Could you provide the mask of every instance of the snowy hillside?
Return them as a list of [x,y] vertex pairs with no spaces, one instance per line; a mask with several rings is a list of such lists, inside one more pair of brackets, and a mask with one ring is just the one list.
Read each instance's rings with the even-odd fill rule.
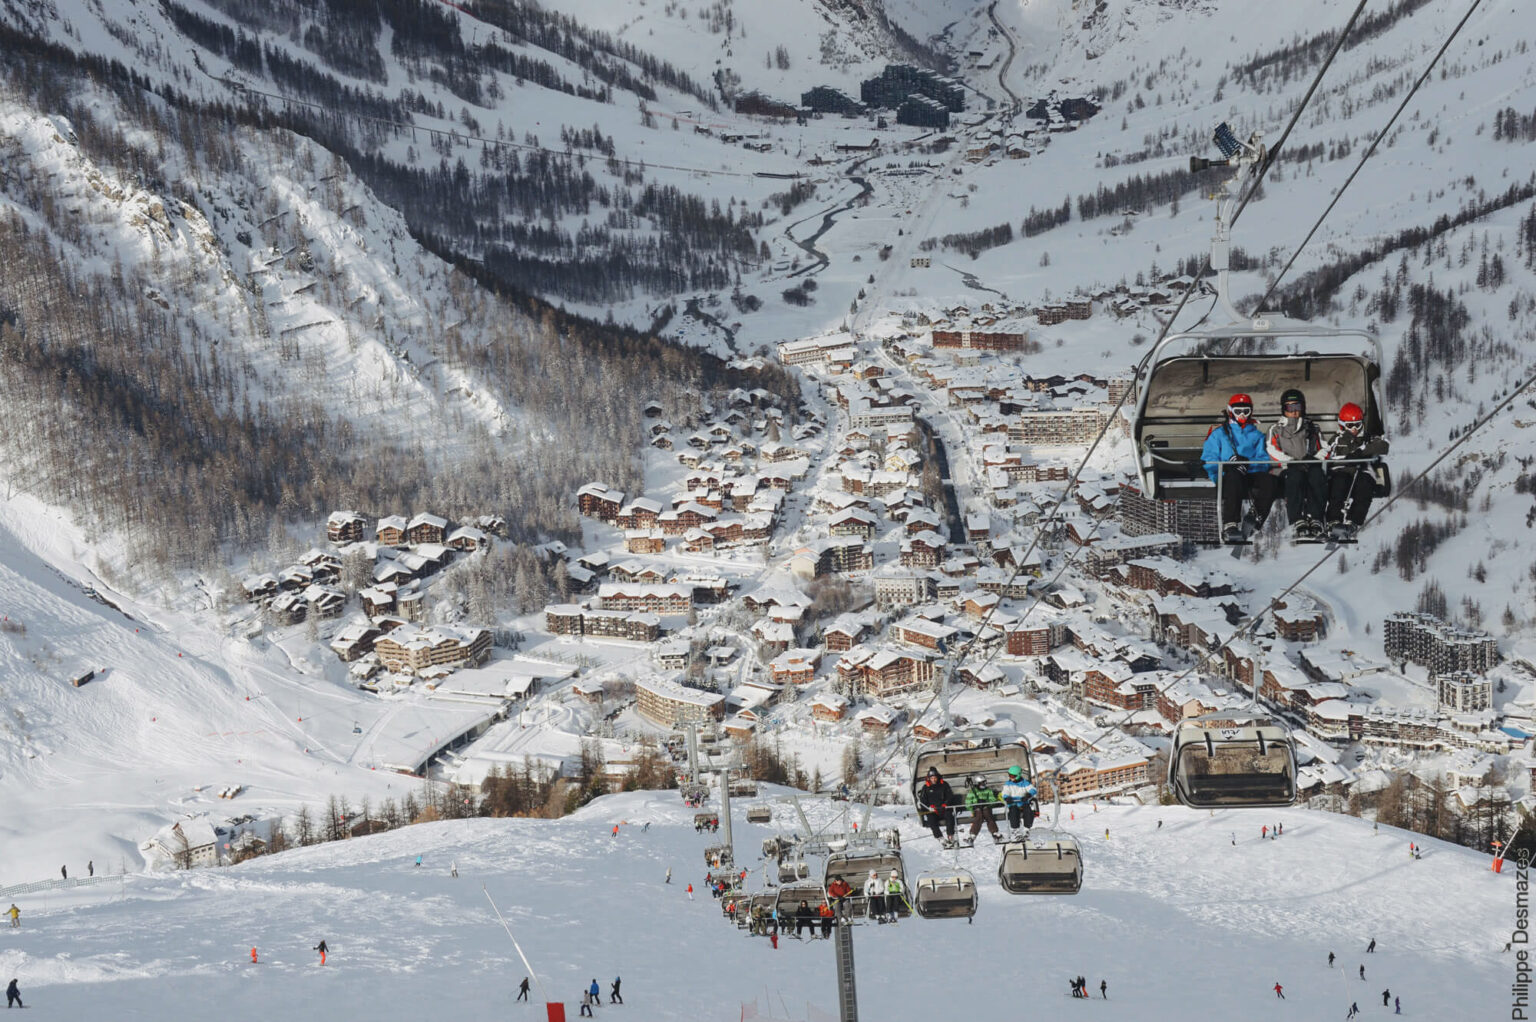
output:
[[[295,851],[222,870],[130,877],[68,892],[17,898],[24,926],[0,933],[0,973],[18,978],[25,1001],[54,1017],[150,1018],[217,1010],[233,1022],[287,1015],[309,1017],[322,1003],[351,1017],[493,1019],[543,1017],[542,1000],[563,1000],[574,1018],[580,992],[596,977],[606,996],[596,1015],[655,1020],[735,1020],[745,1003],[777,1017],[837,1017],[831,943],[783,939],[778,949],[729,925],[703,888],[703,845],[673,792],[609,796],[562,821],[486,820],[434,824]],[[1345,818],[1303,811],[1199,813],[1179,808],[1080,808],[1073,826],[1084,846],[1085,887],[1077,897],[1015,897],[996,886],[993,847],[942,853],[909,819],[884,810],[871,823],[900,822],[908,872],[955,862],[977,873],[982,903],[973,923],[908,919],[895,926],[860,926],[854,935],[861,1017],[907,1020],[1090,1012],[1094,1018],[1168,1022],[1213,1013],[1230,1021],[1341,1018],[1353,1002],[1374,1019],[1386,988],[1411,1019],[1495,1018],[1507,1010],[1515,956],[1499,954],[1515,920],[1515,877],[1489,873],[1485,857],[1430,841],[1420,861],[1409,861],[1408,834]],[[536,977],[531,1006],[511,1003],[525,970],[485,894],[493,897]],[[770,830],[737,821],[736,842],[747,861]],[[1066,980],[1085,975],[1095,1003],[1069,1005]],[[840,826],[827,803],[810,806],[814,826]],[[606,1006],[613,977],[622,977],[623,1007]],[[1260,840],[1260,825],[1285,824],[1279,840]],[[323,970],[312,947],[323,938],[331,953]]]

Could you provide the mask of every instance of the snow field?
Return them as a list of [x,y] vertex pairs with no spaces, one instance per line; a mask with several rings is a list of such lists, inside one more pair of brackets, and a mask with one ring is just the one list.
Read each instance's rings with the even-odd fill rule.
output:
[[[614,975],[623,976],[627,1019],[732,1019],[742,1001],[780,999],[799,1015],[805,1003],[836,1014],[831,944],[781,938],[779,950],[730,927],[703,888],[702,847],[718,837],[693,833],[690,810],[668,791],[607,796],[563,821],[479,820],[432,824],[287,853],[224,869],[129,877],[38,907],[23,903],[23,929],[0,942],[0,973],[20,978],[24,998],[63,1017],[149,1018],[217,1006],[233,1022],[291,1013],[312,1018],[319,997],[352,1017],[505,1019],[524,970],[481,889],[490,893],[537,971],[543,994],[574,1006],[594,975],[606,991]],[[1213,1011],[1224,1019],[1325,1018],[1355,1002],[1378,1012],[1383,987],[1403,998],[1406,1015],[1422,1018],[1492,1018],[1503,1005],[1514,962],[1498,953],[1514,921],[1513,874],[1491,874],[1484,856],[1428,840],[1423,860],[1409,860],[1407,833],[1306,810],[1201,813],[1174,807],[1079,807],[1069,827],[1085,848],[1085,887],[1078,897],[1013,897],[996,887],[994,846],[942,853],[906,812],[880,810],[870,826],[901,825],[908,872],[955,862],[974,870],[983,894],[975,922],[907,920],[896,926],[861,926],[854,937],[861,1011],[870,1018],[913,1019],[1027,1015],[1065,996],[1068,976],[1108,979],[1110,1000],[1082,1008],[1098,1019],[1178,1020]],[[738,822],[735,842],[745,864],[771,830]],[[814,827],[835,820],[835,804],[807,802]],[[1277,840],[1259,840],[1259,827],[1280,822],[1287,832]],[[324,937],[333,951],[323,971],[311,947]]]

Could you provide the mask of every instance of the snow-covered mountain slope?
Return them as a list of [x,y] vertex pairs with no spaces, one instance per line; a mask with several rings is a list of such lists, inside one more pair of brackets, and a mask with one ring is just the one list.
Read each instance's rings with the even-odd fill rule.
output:
[[[490,1019],[542,1014],[541,1000],[563,1001],[574,1018],[580,994],[595,977],[606,996],[596,1015],[659,1020],[735,1019],[747,1004],[775,1017],[836,1017],[837,1005],[831,942],[781,939],[778,949],[729,925],[703,887],[703,845],[675,792],[637,793],[602,798],[564,821],[484,820],[438,823],[284,853],[231,868],[131,877],[73,891],[20,898],[22,930],[0,932],[0,973],[17,977],[28,1004],[58,1017],[158,1018],[217,1006],[232,1022],[340,1010],[350,1017]],[[1167,1022],[1212,1013],[1231,1020],[1343,1017],[1354,1001],[1368,1018],[1383,1014],[1382,991],[1400,999],[1407,1018],[1494,1018],[1509,1010],[1516,955],[1500,953],[1515,923],[1515,876],[1491,874],[1485,857],[1429,840],[1419,861],[1408,858],[1409,834],[1342,817],[1303,811],[1201,813],[1177,808],[1080,808],[1072,827],[1084,847],[1085,885],[1077,897],[1008,896],[995,882],[996,848],[941,852],[907,814],[881,809],[872,823],[901,826],[906,869],[969,867],[980,881],[981,905],[973,923],[908,919],[895,926],[858,926],[854,937],[861,1016],[911,1020],[1089,1012],[1096,1018]],[[735,840],[746,861],[771,830],[738,822]],[[507,931],[535,970],[531,1005],[512,1004],[525,969]],[[1069,1004],[1067,980],[1085,975],[1095,1003]],[[838,826],[828,803],[810,805],[813,826]],[[622,977],[623,1007],[606,1005],[613,977]],[[1260,840],[1260,826],[1285,824],[1278,840]],[[324,969],[312,947],[324,938],[330,953]]]

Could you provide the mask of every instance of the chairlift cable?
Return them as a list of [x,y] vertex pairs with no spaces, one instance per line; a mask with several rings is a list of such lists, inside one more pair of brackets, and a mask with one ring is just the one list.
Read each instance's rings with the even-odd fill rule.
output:
[[1464,26],[1483,0],[1472,0],[1470,6],[1409,90],[1389,119],[1372,141],[1370,145],[1346,180],[1336,191],[1333,198],[1254,308],[1256,314],[1275,293],[1281,281],[1291,269],[1299,256],[1320,228],[1325,220],[1394,126],[1400,116]]
[[[1256,194],[1266,174],[1319,87],[1323,78],[1366,5],[1367,0],[1360,0],[1349,20],[1337,36],[1332,47],[1275,145],[1269,148],[1263,161],[1256,171],[1251,185],[1239,202],[1229,221],[1229,227],[1234,225],[1248,204]],[[1256,312],[1263,306],[1254,306]]]

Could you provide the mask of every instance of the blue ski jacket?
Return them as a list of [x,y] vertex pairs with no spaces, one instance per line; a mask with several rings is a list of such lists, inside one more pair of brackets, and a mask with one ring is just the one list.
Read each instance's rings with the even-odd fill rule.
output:
[[1271,468],[1271,463],[1267,457],[1265,435],[1251,418],[1248,423],[1240,426],[1233,421],[1229,420],[1213,428],[1207,437],[1202,449],[1202,461],[1207,475],[1213,482],[1217,481],[1219,464],[1236,458],[1248,461],[1247,469],[1253,471],[1266,471]]

